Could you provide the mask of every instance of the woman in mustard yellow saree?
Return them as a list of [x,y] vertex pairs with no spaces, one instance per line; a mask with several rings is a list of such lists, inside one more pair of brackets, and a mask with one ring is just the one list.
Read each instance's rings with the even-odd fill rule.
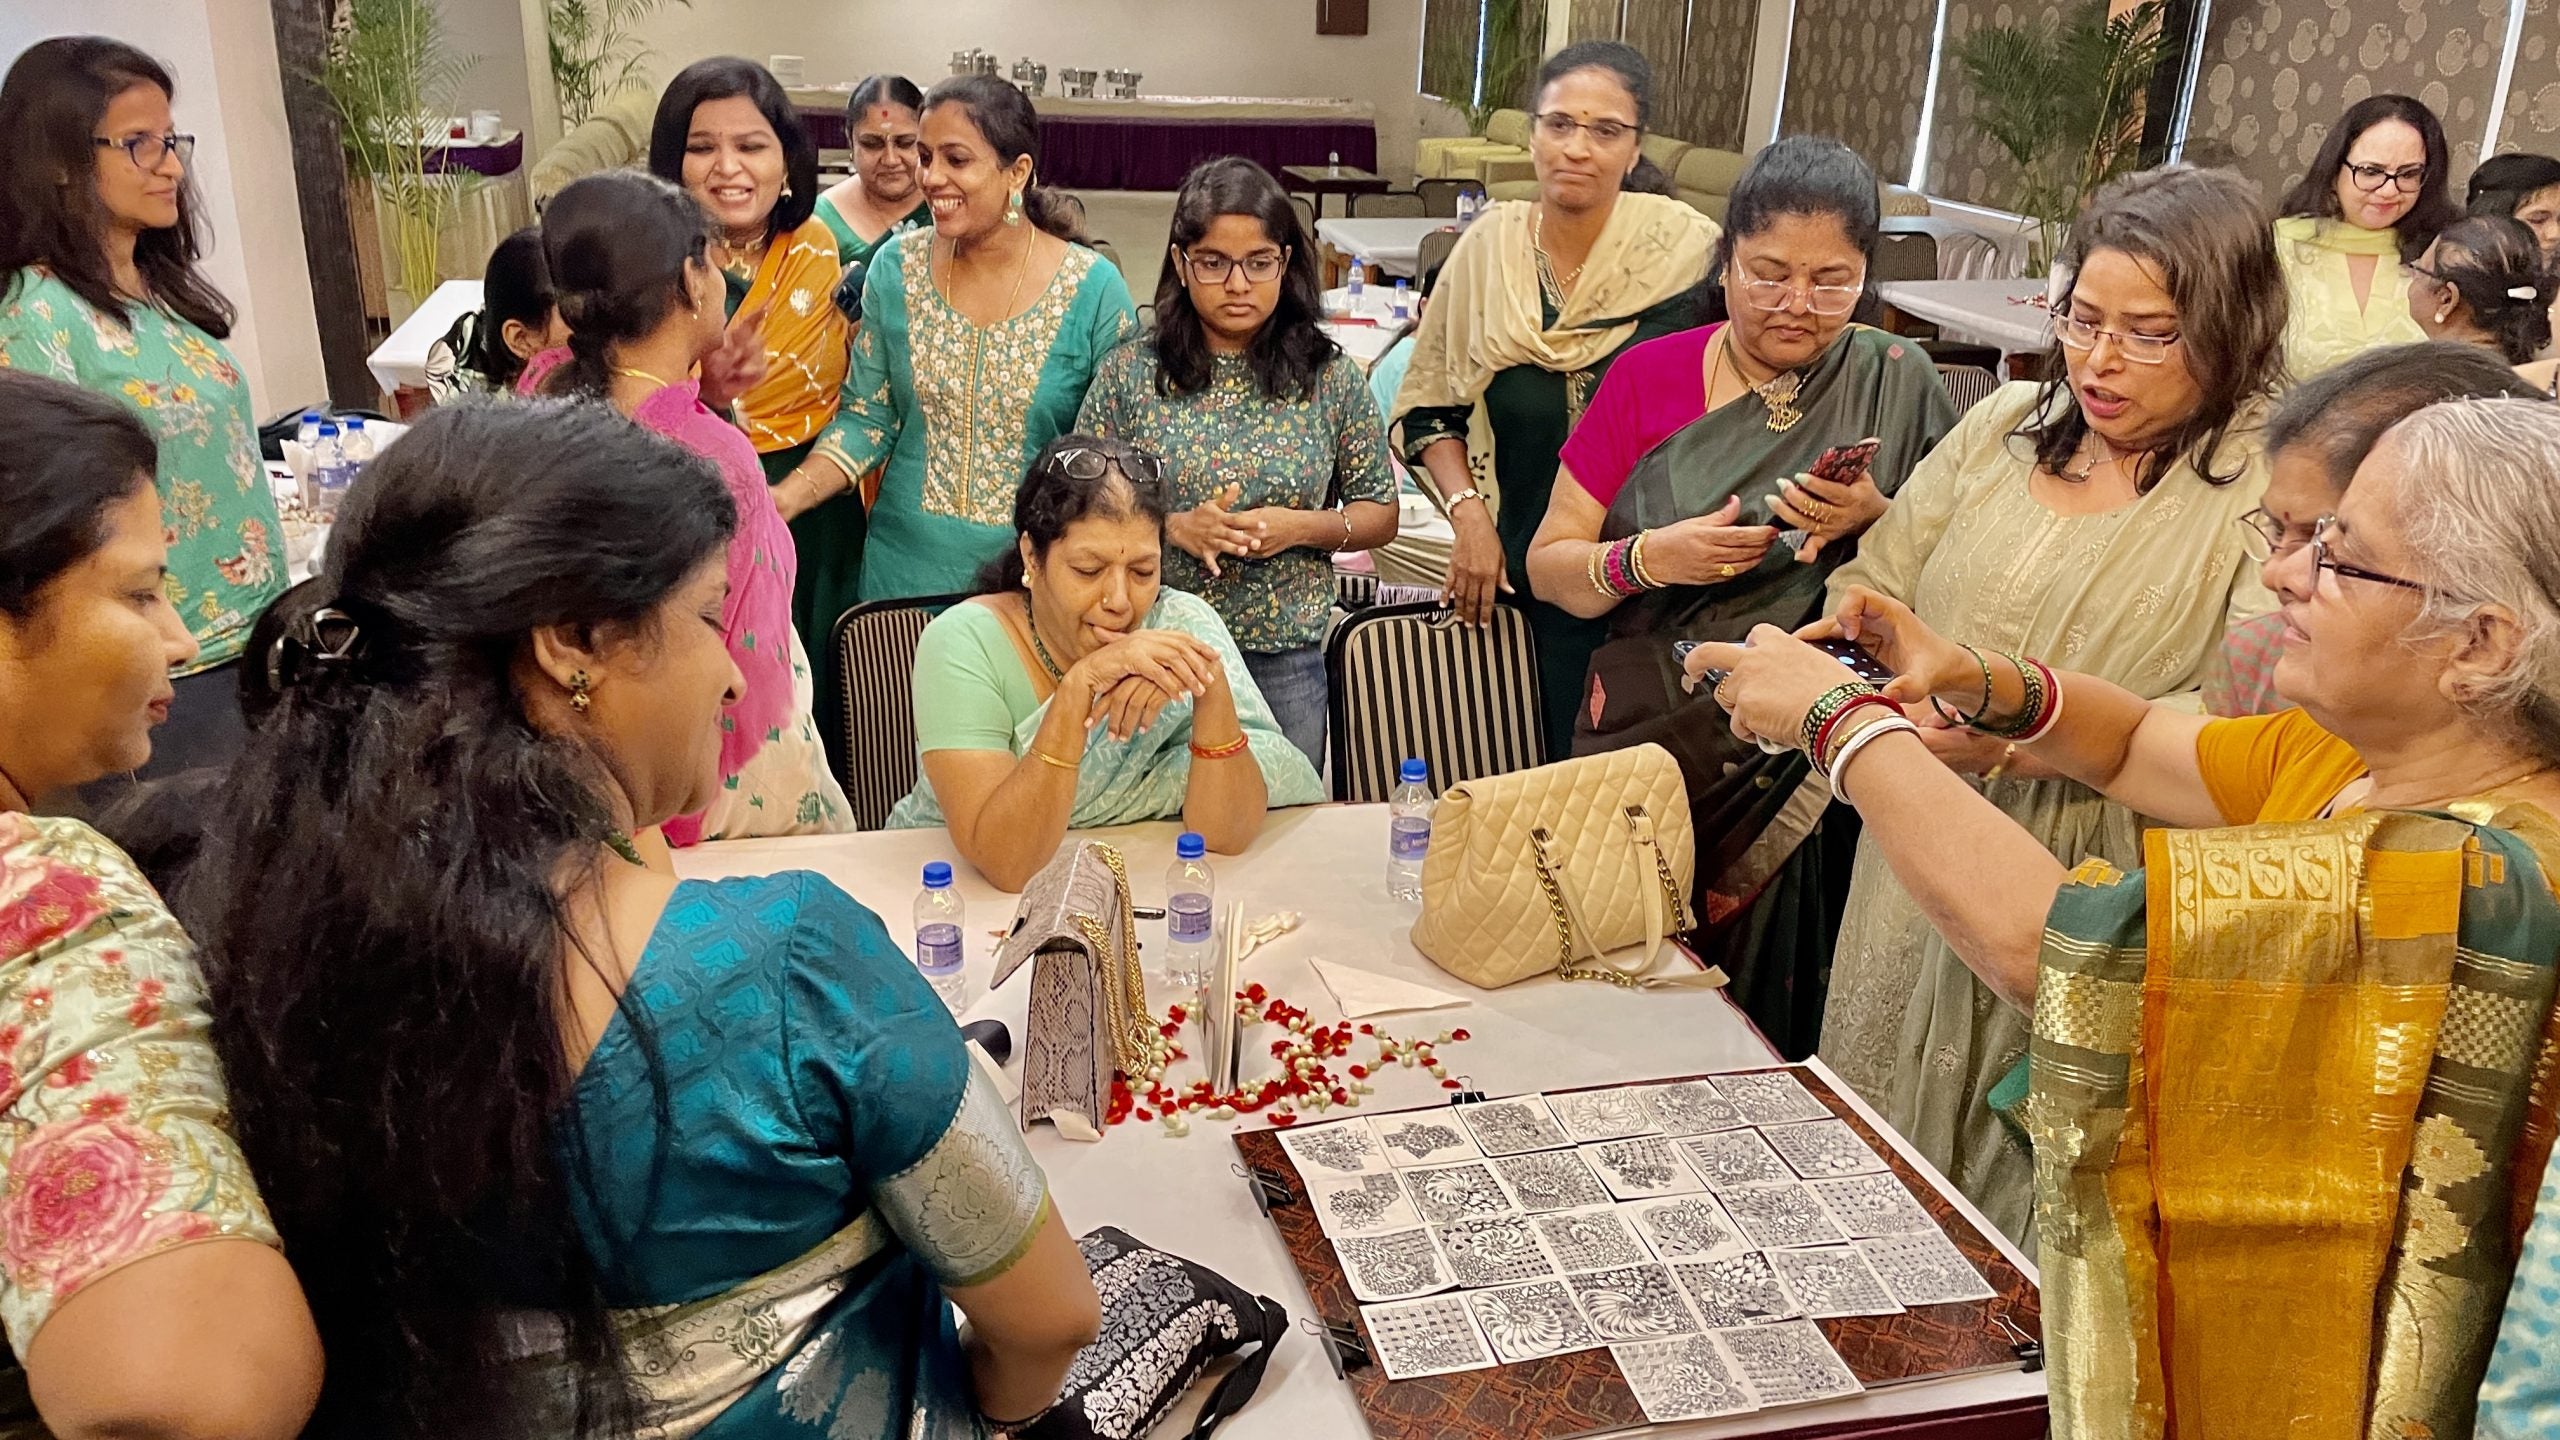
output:
[[2303,709],[2244,720],[2209,720],[2149,704],[2105,682],[1940,639],[1896,602],[1859,590],[1806,635],[1847,634],[1897,673],[1891,699],[1936,702],[2169,827],[2148,835],[2142,872],[2063,868],[1935,761],[1893,705],[1839,695],[1838,662],[1774,628],[1691,656],[1746,735],[1802,737],[1942,935],[2002,999],[2034,1014],[2028,1081],[2013,1110],[2034,1145],[2054,1435],[2067,1438],[2468,1437],[2551,1142],[2560,1040],[2553,1013],[2560,912],[2560,582],[2544,559],[2560,541],[2560,412],[2534,401],[2466,400],[2425,407],[2384,434],[2336,510],[2265,564],[2288,624],[2277,686]]

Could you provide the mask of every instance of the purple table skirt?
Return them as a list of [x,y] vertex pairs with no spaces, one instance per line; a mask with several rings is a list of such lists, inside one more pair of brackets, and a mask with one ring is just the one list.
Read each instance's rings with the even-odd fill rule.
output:
[[[1041,183],[1069,189],[1176,191],[1191,168],[1204,158],[1231,154],[1250,158],[1275,174],[1286,164],[1323,165],[1337,152],[1344,166],[1376,170],[1377,146],[1374,123],[1354,120],[1217,119],[1044,116],[1041,123]],[[821,149],[842,149],[848,143],[841,109],[802,105],[798,115]]]
[[513,173],[522,164],[524,149],[523,136],[520,131],[501,144],[439,146],[428,150],[425,155],[425,169],[428,174],[471,173],[492,177]]

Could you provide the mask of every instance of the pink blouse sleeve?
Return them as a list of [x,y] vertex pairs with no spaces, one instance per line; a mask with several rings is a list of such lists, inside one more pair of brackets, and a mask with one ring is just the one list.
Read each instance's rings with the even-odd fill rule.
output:
[[1704,414],[1703,358],[1716,326],[1660,337],[1629,349],[1610,367],[1588,408],[1560,452],[1560,462],[1584,491],[1605,508],[1612,506],[1634,466],[1658,443]]

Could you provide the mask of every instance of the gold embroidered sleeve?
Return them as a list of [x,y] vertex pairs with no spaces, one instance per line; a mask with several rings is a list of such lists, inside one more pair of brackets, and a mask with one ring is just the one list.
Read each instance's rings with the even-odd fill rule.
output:
[[1030,1154],[1012,1114],[984,1075],[973,1070],[961,1104],[944,1135],[915,1165],[879,1185],[875,1200],[903,1241],[945,1286],[979,1286],[998,1278],[1018,1262],[1046,1221],[1050,1208],[1044,1173]]

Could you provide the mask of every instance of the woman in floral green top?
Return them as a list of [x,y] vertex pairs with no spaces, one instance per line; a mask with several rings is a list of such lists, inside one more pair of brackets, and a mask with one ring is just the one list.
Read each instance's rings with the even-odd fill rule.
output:
[[1313,250],[1285,193],[1267,172],[1248,160],[1223,156],[1196,167],[1177,196],[1168,269],[1157,296],[1158,330],[1107,355],[1087,392],[1079,429],[1139,443],[1164,458],[1168,499],[1166,584],[1201,595],[1219,612],[1284,733],[1322,769],[1328,696],[1321,648],[1334,595],[1331,555],[1383,546],[1397,534],[1396,484],[1379,420],[1358,365],[1323,333]]
[[[141,416],[159,444],[157,483],[169,533],[168,595],[198,645],[196,657],[180,669],[171,722],[153,756],[152,769],[170,771],[226,762],[241,740],[235,666],[251,626],[285,586],[277,507],[261,464],[246,378],[223,345],[234,310],[195,268],[200,246],[187,167],[194,137],[175,132],[170,76],[155,60],[119,42],[92,36],[50,40],[27,49],[0,84],[0,129],[18,149],[0,175],[0,367],[42,374],[120,399]],[[93,177],[95,204],[58,181],[64,173]]]

